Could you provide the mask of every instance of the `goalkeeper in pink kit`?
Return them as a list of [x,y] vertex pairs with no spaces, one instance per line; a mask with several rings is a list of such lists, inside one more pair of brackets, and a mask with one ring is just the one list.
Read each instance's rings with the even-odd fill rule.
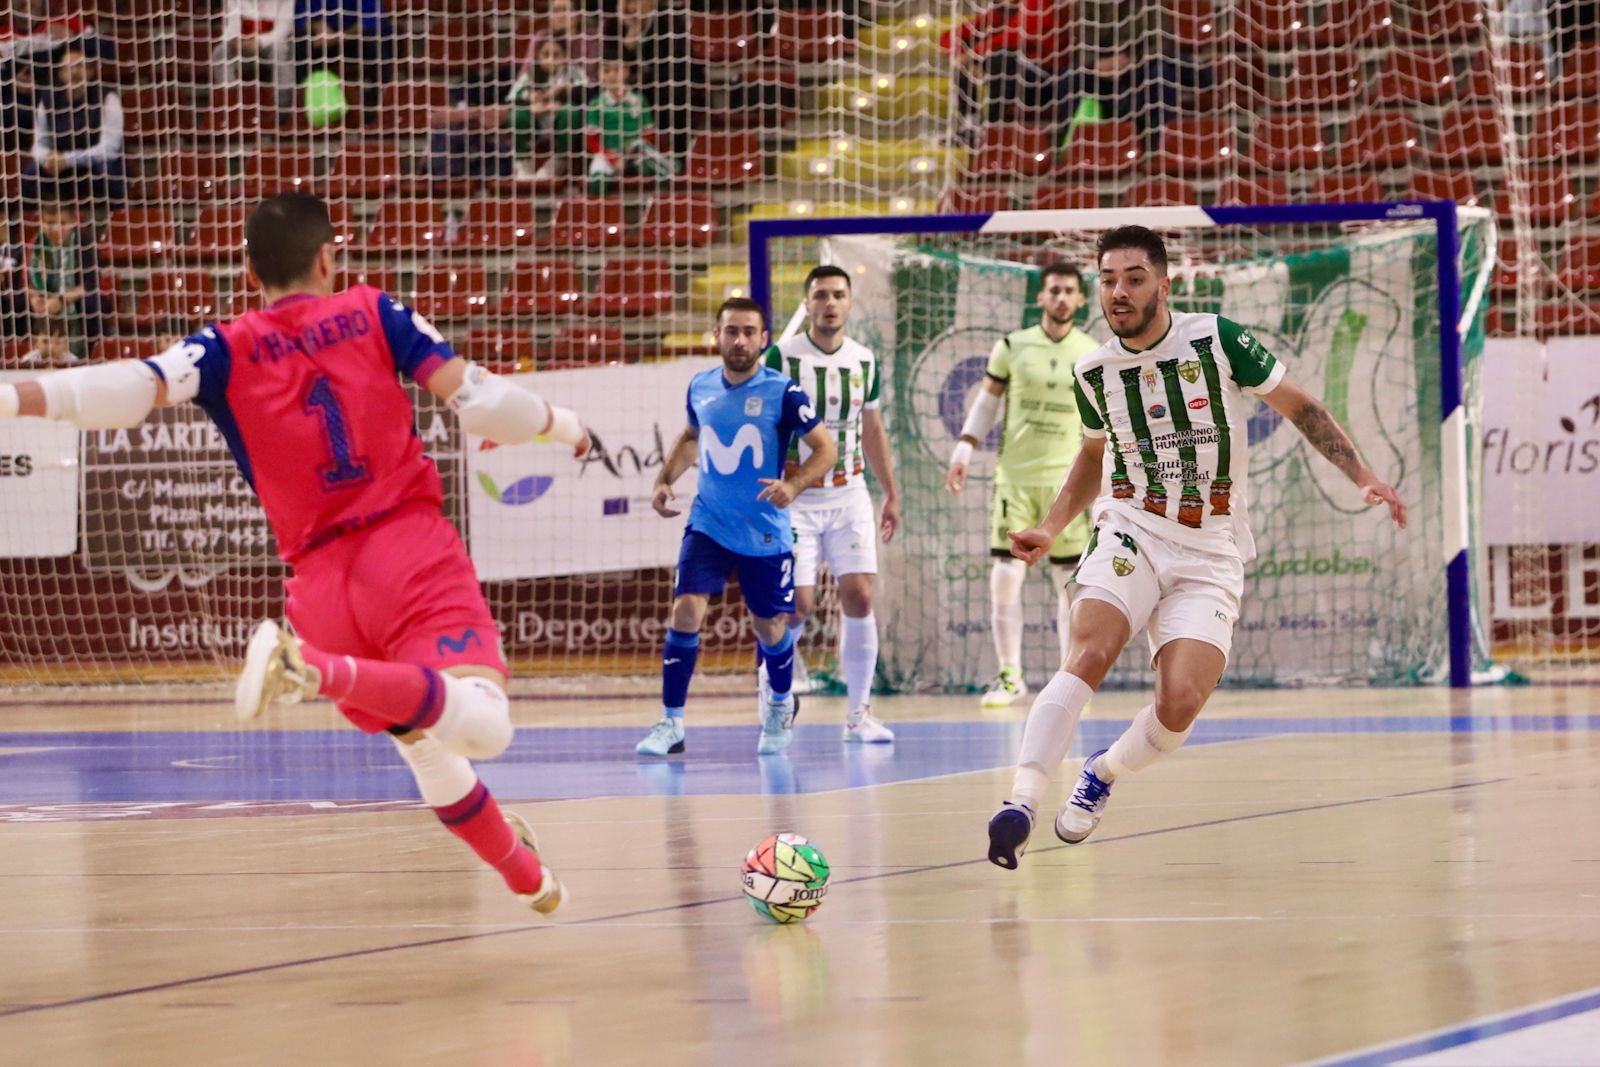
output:
[[261,202],[246,223],[250,266],[268,300],[265,309],[204,329],[152,359],[76,368],[0,388],[0,416],[39,416],[68,421],[85,430],[135,427],[154,407],[194,400],[211,416],[260,500],[284,561],[291,566],[286,611],[297,636],[262,621],[250,641],[234,702],[240,719],[255,719],[271,705],[325,695],[364,733],[388,732],[441,821],[501,874],[513,892],[541,914],[554,911],[565,896],[560,882],[540,860],[532,831],[518,814],[503,814],[469,762],[501,755],[513,736],[497,630],[462,540],[442,513],[442,483],[416,432],[414,410],[397,377],[402,374],[450,404],[467,431],[505,445],[547,438],[586,452],[590,438],[576,415],[459,358],[428,321],[375,288],[359,285],[334,295],[334,235],[325,204],[311,194],[292,192]]

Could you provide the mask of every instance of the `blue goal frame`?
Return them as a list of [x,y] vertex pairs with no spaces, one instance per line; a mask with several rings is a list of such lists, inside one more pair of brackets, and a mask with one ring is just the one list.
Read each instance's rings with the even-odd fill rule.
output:
[[1199,229],[1235,225],[1261,226],[1376,221],[1433,221],[1436,228],[1441,349],[1440,355],[1442,487],[1450,657],[1449,684],[1460,689],[1472,685],[1473,642],[1467,444],[1460,328],[1462,297],[1459,257],[1458,205],[1450,200],[1393,202],[1007,211],[969,214],[759,219],[748,222],[751,295],[771,319],[771,242],[780,238],[913,233],[1042,233],[1066,229],[1104,229],[1126,224],[1142,224],[1157,229]]

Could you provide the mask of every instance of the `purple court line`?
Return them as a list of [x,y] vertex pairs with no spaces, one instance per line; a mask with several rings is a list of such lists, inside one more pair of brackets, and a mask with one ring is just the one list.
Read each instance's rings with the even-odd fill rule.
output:
[[[231,698],[222,697],[216,698],[182,697],[172,698],[138,697],[126,698],[121,696],[107,699],[31,700],[9,699],[0,701],[0,708],[50,708],[99,707],[110,703],[132,707],[157,706],[197,706],[227,704]],[[526,702],[583,702],[616,701],[635,699],[656,699],[659,694],[643,691],[570,694],[513,694],[508,697],[513,703]],[[756,695],[756,690],[705,694],[704,700],[729,699],[742,699]]]
[[[537,925],[420,940],[265,964],[93,994],[59,1001],[15,1006],[0,1010],[0,1018],[97,1003],[142,994],[184,988],[217,981],[408,950],[454,944],[526,933],[589,926],[742,901],[742,894],[635,910],[574,922]],[[1134,840],[1273,817],[1357,806],[1390,800],[1455,792],[1510,781],[1509,776],[1486,780],[1229,817],[1097,839],[1074,846],[1063,844],[1034,850],[1035,854]],[[847,885],[979,865],[989,862],[984,858],[915,867],[844,879],[836,884]]]

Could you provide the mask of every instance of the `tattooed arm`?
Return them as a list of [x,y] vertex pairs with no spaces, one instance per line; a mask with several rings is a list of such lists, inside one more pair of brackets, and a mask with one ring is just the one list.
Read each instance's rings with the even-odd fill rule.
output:
[[1362,459],[1356,445],[1323,404],[1285,378],[1273,390],[1260,395],[1267,404],[1294,424],[1309,443],[1348,477],[1361,491],[1368,505],[1387,504],[1392,518],[1402,529],[1406,522],[1406,508],[1393,487],[1381,481]]

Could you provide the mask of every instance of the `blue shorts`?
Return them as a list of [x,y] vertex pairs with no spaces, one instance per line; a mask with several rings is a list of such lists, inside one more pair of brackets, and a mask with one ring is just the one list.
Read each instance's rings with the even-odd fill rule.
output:
[[687,528],[680,549],[674,594],[716,595],[723,592],[730,572],[736,571],[745,602],[755,617],[765,619],[792,612],[794,608],[794,564],[792,552],[761,556],[747,556],[731,551],[706,534]]

